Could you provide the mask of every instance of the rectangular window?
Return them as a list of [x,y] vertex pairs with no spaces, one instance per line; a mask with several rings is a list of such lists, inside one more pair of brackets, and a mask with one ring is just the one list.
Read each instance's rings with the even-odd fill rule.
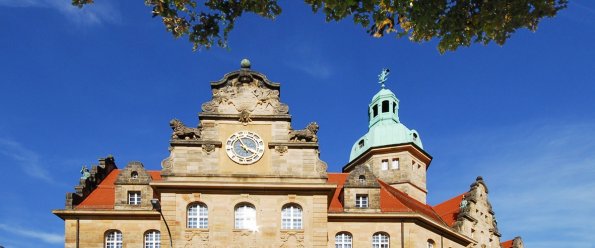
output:
[[356,204],[355,204],[357,208],[368,208],[368,195],[366,194],[357,194],[356,197]]
[[394,169],[399,169],[399,159],[393,159],[392,161],[391,168]]
[[382,160],[381,165],[381,170],[388,170],[388,160]]
[[128,192],[128,204],[131,205],[140,205],[141,203],[141,192],[139,191],[132,191]]

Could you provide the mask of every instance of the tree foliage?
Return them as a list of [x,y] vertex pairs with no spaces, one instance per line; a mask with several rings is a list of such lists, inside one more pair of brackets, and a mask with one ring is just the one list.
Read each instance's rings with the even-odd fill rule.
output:
[[[421,42],[437,39],[439,52],[453,51],[462,46],[469,46],[473,43],[487,44],[493,41],[501,46],[517,29],[524,28],[535,31],[540,20],[545,17],[553,17],[562,9],[566,8],[568,0],[305,0],[315,13],[322,12],[328,21],[338,21],[351,17],[355,23],[361,25],[372,37],[382,37],[388,34],[394,34],[398,37],[407,37],[412,41]],[[253,13],[271,20],[281,14],[282,9],[275,0],[145,0],[145,4],[152,8],[153,17],[160,17],[167,30],[175,37],[187,36],[195,49],[210,48],[215,44],[221,47],[226,47],[229,33],[234,27],[235,21],[245,13]],[[79,7],[92,3],[94,0],[72,0],[72,4]]]

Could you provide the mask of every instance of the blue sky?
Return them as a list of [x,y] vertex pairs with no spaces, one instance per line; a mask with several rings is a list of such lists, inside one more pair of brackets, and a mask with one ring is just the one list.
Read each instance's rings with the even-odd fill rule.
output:
[[290,105],[294,128],[301,128],[311,121],[319,122],[321,155],[332,171],[338,171],[347,162],[350,147],[367,129],[366,107],[378,88],[377,75],[384,66],[392,70],[387,86],[400,98],[400,117],[404,124],[419,131],[425,148],[434,158],[428,172],[429,202],[435,204],[466,191],[477,175],[484,176],[504,240],[521,235],[528,247],[594,247],[595,240],[592,214],[595,210],[595,79],[595,1],[576,0],[556,18],[544,20],[536,33],[520,30],[502,47],[478,45],[442,55],[437,52],[435,41],[419,44],[392,37],[373,39],[350,20],[325,24],[323,15],[313,15],[307,6],[298,1],[283,1],[284,14],[272,22],[249,14],[240,19],[230,37],[230,48],[193,52],[185,39],[173,39],[140,1],[97,0],[97,4],[81,10],[69,6],[68,1],[46,0],[0,0],[0,169],[0,244],[9,247],[62,247],[63,221],[49,212],[64,207],[64,193],[73,191],[82,165],[96,164],[98,159],[112,153],[121,169],[128,161],[141,160],[148,169],[159,169],[168,152],[169,120],[177,117],[189,125],[196,125],[201,103],[210,100],[209,83],[238,68],[241,58],[249,58],[254,68],[282,85],[282,100]]

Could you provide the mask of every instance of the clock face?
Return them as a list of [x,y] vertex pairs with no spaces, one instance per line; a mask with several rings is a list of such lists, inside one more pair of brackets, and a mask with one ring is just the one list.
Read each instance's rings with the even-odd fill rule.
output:
[[264,152],[264,143],[258,134],[248,131],[240,131],[231,135],[228,139],[226,143],[226,150],[227,154],[234,162],[245,165],[254,163],[261,159]]

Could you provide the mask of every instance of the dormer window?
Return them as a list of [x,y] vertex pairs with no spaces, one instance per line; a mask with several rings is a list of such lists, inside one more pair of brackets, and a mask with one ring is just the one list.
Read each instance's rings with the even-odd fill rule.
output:
[[390,112],[389,111],[389,102],[390,101],[386,100],[382,102],[382,113]]
[[139,191],[129,191],[128,194],[128,204],[131,205],[140,205],[141,203],[141,192]]
[[358,147],[360,148],[364,147],[365,143],[364,139],[360,140],[358,143]]
[[378,114],[378,105],[374,105],[372,109],[373,111],[373,117],[376,117]]
[[138,172],[134,171],[131,173],[131,178],[133,179],[137,179],[138,177]]
[[368,195],[366,194],[357,194],[356,196],[356,200],[355,204],[356,208],[368,208]]

